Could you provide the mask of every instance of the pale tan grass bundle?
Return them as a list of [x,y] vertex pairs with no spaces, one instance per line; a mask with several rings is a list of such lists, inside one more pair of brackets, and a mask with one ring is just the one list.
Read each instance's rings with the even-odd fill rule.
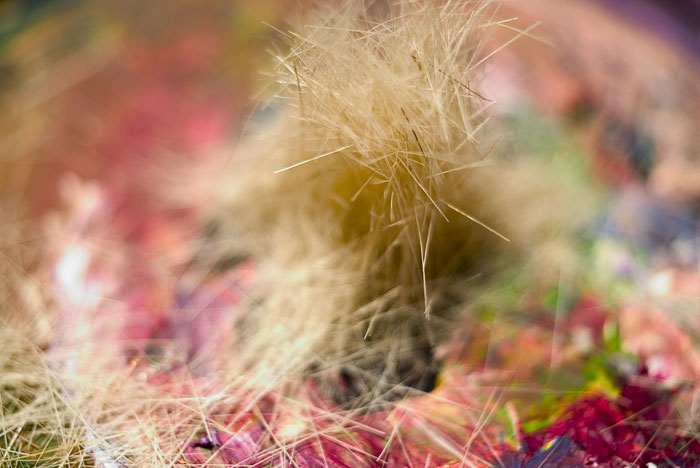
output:
[[[208,400],[180,398],[166,386],[160,386],[147,382],[142,355],[129,363],[125,358],[125,340],[118,334],[119,316],[110,312],[109,301],[101,301],[92,307],[84,307],[74,304],[64,308],[66,291],[55,291],[51,280],[52,244],[60,238],[58,231],[49,233],[37,224],[12,217],[9,211],[0,210],[0,216],[5,222],[0,228],[0,380],[0,467],[53,466],[123,468],[128,466],[163,467],[182,460],[183,445],[201,430]],[[176,387],[189,390],[195,386],[188,373],[173,377]]]
[[569,217],[563,214],[564,198],[551,195],[557,180],[551,171],[530,159],[504,161],[494,150],[496,139],[487,114],[489,101],[478,92],[482,64],[488,57],[481,49],[482,30],[499,25],[490,19],[494,7],[487,2],[425,2],[398,3],[387,19],[375,20],[354,7],[317,13],[287,34],[290,50],[277,56],[273,76],[277,92],[269,104],[276,117],[260,127],[232,164],[232,177],[226,184],[222,214],[229,240],[225,248],[247,252],[260,262],[259,284],[240,344],[241,363],[255,382],[258,373],[266,382],[312,370],[353,375],[362,395],[401,382],[415,384],[432,368],[431,347],[450,333],[454,318],[468,302],[474,276],[486,277],[506,264],[520,261],[525,252],[558,236]]

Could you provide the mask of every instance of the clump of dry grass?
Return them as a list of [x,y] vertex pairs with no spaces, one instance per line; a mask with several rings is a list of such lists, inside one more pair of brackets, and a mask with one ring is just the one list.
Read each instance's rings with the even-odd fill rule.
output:
[[265,380],[312,369],[324,372],[351,374],[360,394],[391,388],[399,381],[416,385],[433,365],[429,352],[434,343],[449,333],[455,315],[469,299],[470,280],[479,275],[486,277],[504,264],[521,258],[535,243],[544,244],[559,234],[567,216],[552,216],[564,205],[552,191],[557,179],[541,165],[530,160],[505,161],[493,151],[496,140],[488,125],[488,100],[478,92],[482,64],[489,58],[481,50],[482,29],[495,26],[489,15],[493,7],[487,2],[445,2],[400,2],[386,19],[377,20],[351,5],[302,20],[300,28],[287,34],[289,52],[275,56],[277,64],[273,74],[276,92],[270,103],[276,117],[256,132],[257,138],[234,162],[224,204],[230,242],[226,248],[247,252],[260,262],[260,284],[249,317],[243,325],[242,366]]
[[125,361],[125,341],[117,335],[104,333],[108,329],[114,330],[119,318],[101,301],[88,308],[73,304],[67,307],[66,291],[55,291],[51,279],[51,248],[45,232],[36,224],[13,218],[10,210],[1,210],[0,215],[5,222],[0,228],[0,339],[3,347],[0,356],[0,465],[10,467],[51,466],[118,468],[129,466],[165,466],[182,458],[183,445],[201,429],[203,417],[201,403],[194,398],[181,398],[182,392],[173,391],[172,387],[186,387],[191,379],[182,374],[176,385],[156,385],[146,379],[148,367],[141,357],[131,362]]
[[0,360],[0,459],[3,466],[34,466],[37,462],[59,465],[63,463],[79,466],[87,458],[80,442],[80,431],[76,429],[76,414],[71,418],[57,390],[57,382],[45,359],[44,350],[49,347],[55,338],[54,327],[56,323],[52,313],[50,296],[42,285],[40,278],[42,273],[41,254],[32,238],[37,236],[37,232],[29,225],[13,219],[7,207],[3,207],[2,215],[5,222],[0,233],[0,339],[3,344],[3,351]]

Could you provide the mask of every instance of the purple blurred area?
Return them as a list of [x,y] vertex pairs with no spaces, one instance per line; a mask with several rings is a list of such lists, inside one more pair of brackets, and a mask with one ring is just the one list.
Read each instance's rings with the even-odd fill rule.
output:
[[624,16],[636,21],[660,36],[676,43],[693,54],[696,58],[700,58],[700,0],[597,0],[602,4]]

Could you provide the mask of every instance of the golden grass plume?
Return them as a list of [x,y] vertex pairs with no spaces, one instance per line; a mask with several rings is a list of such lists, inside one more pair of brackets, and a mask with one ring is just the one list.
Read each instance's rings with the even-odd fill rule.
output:
[[539,162],[498,155],[495,127],[489,125],[489,100],[477,91],[489,53],[482,48],[483,31],[502,24],[493,20],[494,6],[488,2],[443,2],[402,2],[394,6],[387,18],[377,19],[354,5],[317,12],[288,34],[289,52],[277,54],[273,78],[274,97],[268,103],[274,119],[263,123],[232,164],[232,177],[226,184],[222,215],[228,236],[225,248],[248,252],[260,262],[260,288],[252,294],[250,318],[243,323],[243,354],[250,353],[249,364],[268,380],[312,369],[353,375],[362,395],[385,386],[382,380],[418,385],[433,366],[430,348],[450,332],[454,318],[468,301],[473,277],[486,276],[521,257],[536,244],[545,245],[560,234],[569,216],[560,216],[565,197],[552,195],[557,177]]

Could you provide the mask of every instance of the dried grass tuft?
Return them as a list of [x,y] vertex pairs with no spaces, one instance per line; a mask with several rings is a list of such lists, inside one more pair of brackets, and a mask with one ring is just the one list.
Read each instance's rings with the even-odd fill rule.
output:
[[564,200],[552,192],[557,178],[540,163],[527,159],[507,160],[495,150],[497,139],[488,117],[489,100],[478,92],[483,64],[489,57],[482,49],[482,31],[499,25],[492,21],[493,6],[487,2],[445,2],[401,2],[386,19],[377,20],[354,6],[318,12],[288,34],[289,52],[275,55],[277,65],[272,76],[276,93],[267,105],[274,118],[252,133],[257,137],[233,162],[233,177],[227,185],[224,215],[231,241],[225,248],[248,252],[260,261],[260,283],[243,330],[243,367],[267,380],[313,370],[323,373],[351,375],[356,394],[378,396],[372,391],[392,391],[400,380],[416,387],[433,366],[430,348],[450,333],[455,315],[468,303],[474,277],[487,277],[506,264],[518,261],[536,244],[545,244],[560,234],[568,216],[558,216]]

